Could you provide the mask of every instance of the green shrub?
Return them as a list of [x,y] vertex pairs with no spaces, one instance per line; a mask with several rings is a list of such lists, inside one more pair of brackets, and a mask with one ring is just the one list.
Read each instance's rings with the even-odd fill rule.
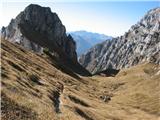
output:
[[44,47],[43,52],[48,55],[51,54],[49,52],[49,48],[45,48]]

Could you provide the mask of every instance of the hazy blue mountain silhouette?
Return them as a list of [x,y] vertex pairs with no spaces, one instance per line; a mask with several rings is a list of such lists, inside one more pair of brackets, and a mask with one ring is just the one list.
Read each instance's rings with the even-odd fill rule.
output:
[[77,46],[77,51],[76,49],[78,56],[82,54],[83,53],[84,53],[90,48],[95,45],[95,44],[100,43],[103,41],[108,40],[106,39],[110,39],[113,37],[105,35],[104,34],[94,33],[86,31],[82,30],[84,31],[79,31],[71,32],[67,33],[70,34],[76,42]]

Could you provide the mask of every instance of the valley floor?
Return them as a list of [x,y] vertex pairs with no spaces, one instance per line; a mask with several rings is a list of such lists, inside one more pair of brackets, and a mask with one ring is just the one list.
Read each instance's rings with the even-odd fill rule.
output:
[[[84,103],[88,105],[88,107],[80,103],[82,102],[76,102],[76,100],[68,101],[70,102],[65,102],[65,97],[62,98],[62,102],[63,104],[62,111],[64,108],[64,113],[71,113],[66,111],[66,106],[70,106],[72,104],[78,108],[82,113],[78,114],[85,119],[92,120],[156,120],[160,119],[160,83],[160,77],[159,73],[156,72],[159,71],[159,67],[155,65],[151,64],[142,64],[144,65],[139,65],[132,68],[123,70],[115,77],[107,77],[95,76],[88,78],[83,78],[85,82],[86,83],[76,87],[76,94],[71,93],[73,97],[79,100],[79,101],[83,101]],[[110,99],[105,99],[105,98],[109,98]],[[68,94],[68,90],[66,93]],[[71,120],[72,118],[72,114],[71,116]],[[64,95],[62,96],[65,96],[65,92]]]
[[2,55],[2,62],[1,66],[2,70],[1,89],[1,105],[2,115],[1,113],[2,120],[62,120],[160,120],[160,66],[150,63],[146,63],[139,65],[126,69],[121,70],[116,77],[104,77],[100,76],[86,77],[78,77],[70,76],[62,72],[56,67],[57,63],[49,59],[44,54],[43,56],[24,49],[17,45],[14,45],[6,41],[2,41],[2,47],[1,51]]

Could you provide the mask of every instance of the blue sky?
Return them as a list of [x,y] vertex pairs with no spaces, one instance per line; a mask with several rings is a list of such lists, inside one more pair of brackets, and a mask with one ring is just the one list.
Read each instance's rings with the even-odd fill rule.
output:
[[138,22],[147,12],[147,11],[156,7],[160,7],[160,3],[157,1],[117,1],[110,1],[100,0],[102,1],[90,0],[86,1],[82,0],[76,0],[76,2],[73,0],[68,1],[62,0],[58,0],[54,2],[48,1],[47,0],[44,2],[40,2],[40,0],[30,0],[26,1],[18,0],[12,0],[12,2],[8,0],[6,0],[2,2],[1,7],[1,15],[3,16],[0,22],[0,26],[7,26],[9,23],[11,18],[15,18],[17,14],[19,14],[25,7],[31,3],[38,4],[44,6],[50,7],[52,11],[57,13],[60,18],[62,22],[66,27],[67,32],[68,31],[72,31],[83,30],[94,32],[102,33],[107,35],[116,36],[122,35],[126,32],[127,32],[130,27]]

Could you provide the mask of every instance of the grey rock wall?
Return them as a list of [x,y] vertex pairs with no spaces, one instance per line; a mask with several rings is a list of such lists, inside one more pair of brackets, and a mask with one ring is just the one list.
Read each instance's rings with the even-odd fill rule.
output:
[[81,56],[79,60],[80,64],[86,68],[88,70],[93,73],[99,72],[109,68],[115,69],[119,69],[129,67],[140,63],[147,62],[153,62],[159,64],[160,64],[160,8],[156,8],[151,10],[138,22],[138,23],[134,25],[122,36],[113,39],[109,41],[106,41],[100,44],[98,44],[93,47],[87,52]]

